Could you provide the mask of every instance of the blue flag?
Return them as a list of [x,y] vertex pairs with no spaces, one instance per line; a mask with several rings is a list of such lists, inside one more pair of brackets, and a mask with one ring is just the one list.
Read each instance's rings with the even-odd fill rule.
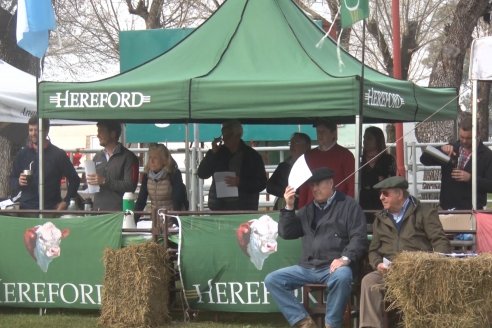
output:
[[52,5],[51,0],[18,0],[17,17],[17,42],[18,46],[35,56],[39,58],[43,57],[48,47],[49,34],[49,30],[54,30],[56,27],[54,12]]

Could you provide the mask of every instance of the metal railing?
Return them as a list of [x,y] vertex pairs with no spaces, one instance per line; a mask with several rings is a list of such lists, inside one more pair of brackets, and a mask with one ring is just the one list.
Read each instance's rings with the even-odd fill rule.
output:
[[[438,197],[435,197],[440,193],[440,189],[428,188],[431,185],[439,187],[441,182],[440,180],[424,180],[424,171],[436,170],[440,171],[440,166],[425,166],[421,164],[419,160],[421,153],[421,149],[429,145],[436,146],[444,145],[446,143],[421,143],[411,142],[409,143],[404,143],[404,163],[408,181],[410,193],[424,202],[429,203],[438,203]],[[206,200],[211,179],[206,181],[198,179],[197,172],[198,165],[203,158],[208,149],[200,148],[191,148],[188,153],[198,149],[197,153],[194,158],[192,156],[186,157],[184,162],[178,163],[179,168],[184,175],[190,199],[192,199],[191,188],[191,184],[195,181],[197,188],[197,209],[202,210],[206,208],[207,204]],[[279,152],[279,162],[284,161],[288,156],[289,146],[268,146],[266,147],[254,147],[259,153],[268,152]],[[275,196],[267,194],[265,189],[260,194],[260,208],[270,208],[274,206]],[[131,151],[137,154],[144,154],[143,161],[143,165],[139,168],[142,173],[148,158],[148,148],[130,148]],[[74,153],[78,152],[84,154],[93,154],[101,150],[99,149],[67,149],[72,158]],[[275,170],[277,165],[267,164],[265,169],[269,177]],[[186,148],[179,149],[170,149],[171,154],[175,154],[186,155]],[[393,142],[386,145],[391,149],[397,147]],[[84,173],[84,168],[78,168],[77,173]],[[484,142],[485,145],[491,148],[492,142]],[[346,146],[349,150],[354,151],[355,146]],[[427,199],[430,195],[434,195],[434,199]],[[492,199],[488,201],[492,203]]]

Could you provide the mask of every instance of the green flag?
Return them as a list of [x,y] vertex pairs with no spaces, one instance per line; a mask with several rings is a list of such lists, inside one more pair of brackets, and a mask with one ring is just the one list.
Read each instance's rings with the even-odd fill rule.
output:
[[341,0],[341,14],[342,28],[346,28],[349,27],[359,20],[363,20],[369,16],[369,11],[368,0]]

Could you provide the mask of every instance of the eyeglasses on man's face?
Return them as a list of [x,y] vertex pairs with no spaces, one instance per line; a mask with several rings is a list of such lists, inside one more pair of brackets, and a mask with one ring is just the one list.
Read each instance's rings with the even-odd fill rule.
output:
[[381,196],[387,197],[390,196],[390,191],[388,190],[381,190],[380,192]]

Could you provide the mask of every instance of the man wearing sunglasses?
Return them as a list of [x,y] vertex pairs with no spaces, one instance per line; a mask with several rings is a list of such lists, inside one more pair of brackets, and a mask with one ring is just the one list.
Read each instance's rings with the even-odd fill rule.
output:
[[326,284],[328,288],[325,321],[325,328],[337,328],[342,326],[343,314],[351,293],[352,273],[352,267],[366,254],[367,246],[367,227],[365,217],[361,208],[355,200],[334,188],[333,178],[335,174],[329,168],[323,167],[314,171],[311,178],[307,182],[312,193],[314,200],[301,209],[296,213],[294,209],[295,195],[296,190],[289,185],[286,189],[284,195],[286,206],[280,213],[278,232],[281,237],[288,240],[302,238],[302,254],[298,265],[286,267],[275,271],[267,275],[265,279],[265,284],[280,310],[291,326],[302,328],[313,328],[317,327],[303,306],[294,296],[293,291],[309,283]]
[[450,253],[450,243],[443,230],[436,208],[429,204],[423,204],[408,193],[408,181],[402,177],[394,176],[386,179],[374,185],[373,189],[380,189],[380,198],[384,209],[376,214],[373,226],[373,234],[369,249],[369,262],[374,271],[369,273],[362,279],[361,288],[360,313],[360,327],[383,327],[384,299],[384,282],[383,275],[390,267],[391,261],[400,251],[420,251]]

